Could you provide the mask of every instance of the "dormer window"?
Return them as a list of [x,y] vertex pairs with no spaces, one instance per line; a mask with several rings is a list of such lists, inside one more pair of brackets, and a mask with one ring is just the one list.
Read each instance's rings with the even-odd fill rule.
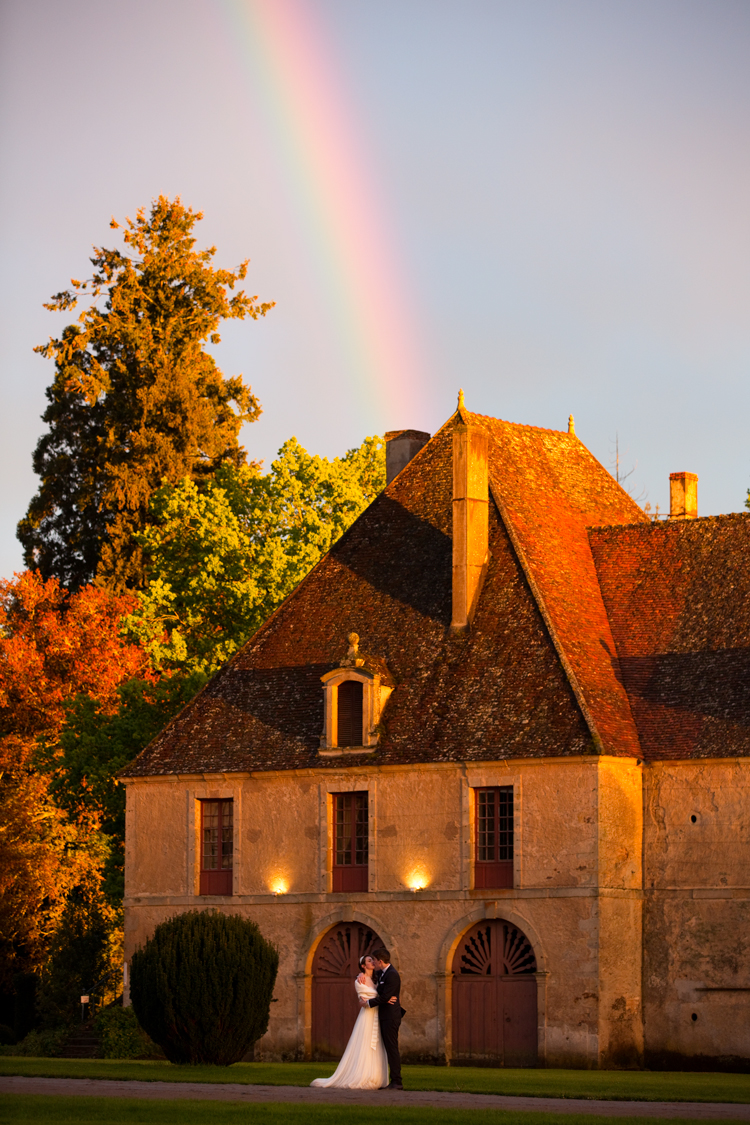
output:
[[393,687],[393,682],[382,661],[362,655],[359,650],[359,637],[355,632],[348,636],[349,649],[340,667],[321,677],[324,694],[324,731],[321,737],[320,755],[329,756],[353,753],[372,753],[377,745],[380,716]]

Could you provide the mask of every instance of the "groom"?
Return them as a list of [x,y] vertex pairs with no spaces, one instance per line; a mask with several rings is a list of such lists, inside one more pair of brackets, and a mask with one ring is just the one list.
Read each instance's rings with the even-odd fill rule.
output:
[[400,1024],[404,1011],[399,1004],[400,986],[400,975],[390,963],[390,952],[382,947],[373,951],[371,955],[376,969],[380,975],[376,986],[377,996],[369,1000],[363,997],[360,1002],[361,1006],[379,1007],[380,1029],[387,1056],[390,1073],[390,1082],[387,1088],[403,1090],[398,1042]]

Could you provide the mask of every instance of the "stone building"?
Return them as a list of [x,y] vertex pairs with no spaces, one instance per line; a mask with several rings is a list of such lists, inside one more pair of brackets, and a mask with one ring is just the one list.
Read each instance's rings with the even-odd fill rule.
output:
[[567,433],[512,424],[468,412],[460,399],[458,411],[434,437],[411,430],[388,434],[389,485],[245,647],[127,769],[126,959],[162,920],[184,909],[215,908],[253,918],[281,952],[271,1026],[259,1049],[266,1058],[332,1057],[343,1047],[355,1014],[352,985],[358,955],[377,941],[389,946],[403,978],[402,1044],[406,1058],[519,1065],[743,1065],[750,1057],[750,820],[746,795],[750,770],[750,516],[697,518],[697,477],[673,473],[671,519],[652,523],[568,427]]

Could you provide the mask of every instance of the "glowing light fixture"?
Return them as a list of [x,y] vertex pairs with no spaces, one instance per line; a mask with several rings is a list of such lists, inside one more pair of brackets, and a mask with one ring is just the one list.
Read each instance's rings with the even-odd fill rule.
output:
[[411,891],[415,893],[426,888],[429,884],[430,880],[424,868],[420,866],[414,869],[408,876],[406,881]]
[[271,890],[274,895],[279,896],[287,893],[288,889],[288,883],[283,877],[276,877],[271,883]]

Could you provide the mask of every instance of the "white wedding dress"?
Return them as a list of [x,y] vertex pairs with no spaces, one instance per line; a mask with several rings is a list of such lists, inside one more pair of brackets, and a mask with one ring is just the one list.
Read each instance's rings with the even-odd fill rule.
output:
[[[316,1079],[310,1085],[314,1087],[327,1087],[376,1089],[388,1085],[388,1067],[387,1058],[379,1026],[379,1016],[378,1007],[361,1007],[349,1040],[335,1073],[329,1079]],[[358,997],[374,998],[377,994],[375,988],[355,980],[354,985]]]

